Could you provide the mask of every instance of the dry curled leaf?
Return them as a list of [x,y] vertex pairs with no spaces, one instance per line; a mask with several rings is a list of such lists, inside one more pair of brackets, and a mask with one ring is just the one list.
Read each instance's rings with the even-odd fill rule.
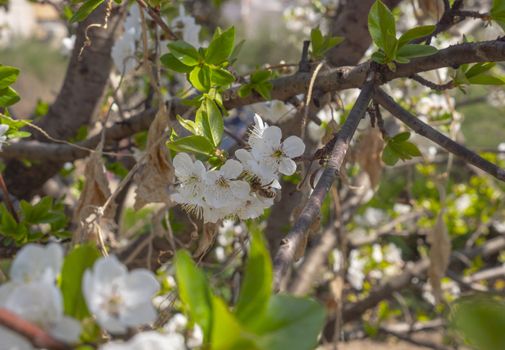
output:
[[444,11],[444,7],[443,0],[418,0],[418,7],[421,13],[420,14],[423,18],[425,17],[429,17],[438,20],[442,15]]
[[134,176],[134,182],[137,186],[134,208],[137,210],[149,203],[164,203],[170,206],[169,187],[173,183],[174,177],[174,169],[169,157],[169,152],[164,142],[160,142],[169,123],[169,117],[165,106],[162,104],[158,112],[149,129],[146,149],[148,153],[146,156],[146,162]]
[[214,243],[220,224],[220,222],[216,223],[204,223],[202,233],[200,236],[197,249],[192,255],[196,258],[201,258],[207,253]]
[[447,228],[443,218],[443,209],[438,215],[433,229],[428,238],[431,245],[429,257],[430,259],[430,264],[428,272],[428,275],[433,294],[437,303],[442,299],[441,279],[444,277],[449,264],[451,252],[451,241],[447,231]]
[[378,128],[370,128],[367,132],[363,134],[358,145],[357,144],[355,155],[357,162],[360,166],[368,175],[373,189],[380,183],[383,167],[381,160],[381,153],[384,147],[384,142],[381,133]]
[[85,180],[84,187],[80,195],[74,214],[73,220],[77,227],[72,239],[74,244],[91,241],[99,244],[106,232],[110,232],[115,228],[114,219],[116,208],[115,203],[110,203],[102,213],[102,207],[111,195],[111,193],[105,171],[105,167],[102,158],[102,144],[101,142],[94,153],[87,159],[84,174]]

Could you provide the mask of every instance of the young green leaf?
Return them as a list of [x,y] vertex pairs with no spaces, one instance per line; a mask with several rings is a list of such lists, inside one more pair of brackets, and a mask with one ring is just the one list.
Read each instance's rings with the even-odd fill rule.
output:
[[230,27],[230,28],[213,38],[206,51],[205,56],[205,62],[210,64],[219,65],[228,59],[232,52],[235,38],[235,31],[234,27]]
[[427,45],[411,44],[407,44],[403,46],[397,51],[397,57],[400,57],[408,59],[417,57],[428,56],[433,54],[437,52],[437,50],[435,47]]
[[1,89],[0,92],[0,107],[7,107],[16,103],[20,100],[20,98],[16,91],[12,88],[10,87],[6,87],[8,88]]
[[426,26],[421,26],[413,28],[409,30],[402,35],[401,36],[398,41],[398,47],[400,48],[405,45],[416,39],[429,35],[435,30],[435,26],[433,25],[424,25]]
[[208,66],[204,65],[202,66],[198,66],[194,67],[190,73],[188,78],[191,84],[198,90],[203,92],[208,91],[211,87],[210,74],[210,70]]
[[210,71],[210,77],[211,85],[214,86],[226,87],[235,81],[235,77],[230,72],[223,68],[211,68]]
[[187,130],[191,133],[195,135],[202,135],[202,132],[195,122],[191,120],[182,118],[180,115],[176,115],[176,117],[181,126]]
[[19,69],[14,67],[8,66],[0,66],[0,89],[5,89],[16,81],[20,71]]
[[392,59],[396,56],[398,41],[396,38],[396,27],[394,17],[390,10],[379,0],[377,0],[371,7],[368,17],[368,28],[373,41],[379,48],[383,50],[387,58]]
[[70,21],[71,23],[83,21],[85,19],[100,5],[105,1],[103,0],[88,0],[83,4],[75,14],[71,17]]
[[471,78],[484,73],[492,69],[496,64],[495,62],[482,62],[484,63],[479,63],[475,64],[465,71],[465,75],[467,78]]
[[492,6],[490,11],[490,15],[491,19],[495,21],[505,30],[505,1],[501,0],[493,0]]
[[177,152],[189,152],[206,156],[210,156],[214,154],[215,150],[214,146],[211,143],[206,137],[197,135],[191,135],[169,142],[167,145],[169,148]]
[[183,73],[188,73],[192,71],[193,67],[184,64],[175,57],[172,53],[167,53],[169,54],[162,55],[160,58],[161,63],[166,67],[176,72]]
[[65,314],[74,317],[79,320],[81,320],[90,315],[82,293],[82,281],[85,270],[92,267],[94,263],[101,255],[97,248],[93,245],[88,244],[84,245],[76,246],[65,258],[62,269],[61,276],[61,283],[60,287],[63,296],[64,308]]
[[306,298],[298,298],[287,295],[275,295],[270,298],[269,305],[263,317],[258,317],[254,325],[245,328],[258,335],[258,339],[255,342],[259,349],[270,350],[310,350],[315,348],[317,344],[317,338],[323,327],[326,315],[323,306],[313,300]]
[[213,300],[213,296],[204,273],[197,267],[188,252],[184,251],[178,251],[175,256],[176,277],[179,290],[179,295],[183,303],[188,307],[191,318],[201,326],[203,331],[205,340],[209,341],[211,334]]
[[188,43],[179,39],[178,41],[171,42],[167,45],[174,57],[183,64],[187,66],[194,66],[200,64],[200,55],[197,49]]
[[245,267],[245,271],[236,307],[235,313],[238,319],[244,324],[253,323],[255,319],[260,318],[263,313],[267,308],[269,299],[272,292],[272,264],[269,252],[260,230],[254,230],[252,233],[252,239],[247,262]]

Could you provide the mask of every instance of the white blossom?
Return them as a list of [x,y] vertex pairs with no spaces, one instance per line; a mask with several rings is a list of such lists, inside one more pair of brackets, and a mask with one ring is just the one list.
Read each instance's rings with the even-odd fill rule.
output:
[[10,273],[11,282],[22,282],[26,283],[30,282],[41,281],[49,283],[54,283],[57,276],[60,272],[63,261],[63,248],[58,244],[52,243],[45,246],[36,244],[27,244],[18,252],[11,266]]
[[112,48],[111,54],[114,64],[118,70],[120,72],[126,75],[134,69],[136,65],[135,52],[135,32],[131,31],[127,31],[120,37],[116,40]]
[[63,299],[60,290],[55,284],[46,282],[36,281],[35,282],[23,283],[15,286],[8,295],[3,295],[0,301],[0,306],[16,314],[20,317],[35,324],[46,331],[59,340],[69,343],[77,343],[81,331],[80,322],[63,314]]
[[152,350],[156,349],[185,350],[184,337],[180,334],[176,333],[164,334],[154,331],[147,331],[135,335],[132,339],[127,342],[121,342],[117,341],[108,343],[103,345],[98,349],[102,350]]
[[178,192],[173,195],[172,198],[175,202],[188,205],[197,206],[203,206],[202,194],[204,190],[207,171],[203,163],[198,160],[194,162],[188,154],[184,153],[179,153],[174,157],[173,162],[176,176],[179,182]]
[[282,142],[281,141],[282,134],[281,129],[275,126],[270,126],[264,130],[262,137],[262,142],[258,142],[254,145],[251,151],[254,157],[262,162],[275,171],[285,175],[292,175],[296,170],[296,163],[291,159],[302,155],[305,150],[305,146],[302,140],[296,136],[290,136]]
[[273,205],[273,198],[263,198],[254,194],[249,195],[240,205],[237,211],[237,215],[240,219],[244,220],[249,219],[256,218],[263,214],[264,210]]
[[236,179],[242,172],[243,168],[240,162],[230,159],[218,170],[214,170],[207,173],[205,191],[205,199],[209,206],[213,208],[223,208],[235,206],[237,200],[244,199],[248,196],[250,189],[249,185],[246,181]]
[[83,292],[89,311],[94,314],[99,325],[106,330],[115,334],[125,334],[128,328],[151,323],[156,319],[156,311],[152,304],[152,298],[159,290],[160,286],[154,275],[147,269],[138,269],[128,272],[126,267],[113,256],[109,256],[97,260],[92,270],[86,270],[83,280]]
[[2,147],[4,143],[5,143],[7,139],[6,135],[5,135],[9,128],[9,126],[5,124],[0,124],[0,152],[2,149]]
[[201,26],[196,24],[195,19],[191,16],[185,14],[185,10],[183,5],[181,4],[179,8],[179,16],[173,19],[172,24],[172,29],[176,34],[180,34],[183,40],[196,47],[200,47],[199,35]]
[[379,244],[373,244],[372,249],[372,259],[377,263],[379,263],[383,261],[383,255],[381,247]]

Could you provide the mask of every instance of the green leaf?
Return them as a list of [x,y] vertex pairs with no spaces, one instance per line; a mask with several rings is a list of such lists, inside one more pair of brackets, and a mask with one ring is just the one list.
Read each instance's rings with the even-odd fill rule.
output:
[[408,159],[411,157],[423,156],[419,149],[414,143],[410,142],[404,142],[400,144],[401,146],[402,151],[407,155],[410,156]]
[[381,50],[374,52],[371,57],[373,61],[374,61],[381,64],[385,64],[386,62],[386,57],[383,51]]
[[479,75],[468,79],[469,84],[484,85],[501,85],[505,84],[505,80],[501,78],[493,76],[487,75]]
[[455,303],[450,319],[451,327],[459,332],[460,336],[473,348],[481,350],[488,350],[503,349],[505,342],[505,302],[493,299],[490,297],[474,297],[464,298]]
[[6,107],[12,105],[16,103],[20,100],[20,98],[16,91],[10,87],[6,87],[8,88],[1,89],[0,92],[0,107]]
[[402,132],[392,137],[391,141],[394,142],[400,143],[401,142],[407,141],[410,137],[410,132]]
[[311,40],[312,51],[314,55],[315,55],[320,52],[324,42],[324,38],[318,26],[317,28],[312,29],[310,34]]
[[75,14],[71,17],[70,22],[72,22],[70,23],[83,21],[85,19],[100,5],[105,1],[103,0],[88,0],[83,4]]
[[225,69],[221,68],[211,68],[210,71],[210,77],[211,85],[214,86],[226,87],[235,81],[235,78],[232,73],[231,73]]
[[200,91],[204,92],[209,90],[211,86],[210,79],[210,72],[209,67],[204,65],[205,66],[199,66],[194,68],[189,74],[188,78],[190,82],[194,87]]
[[185,137],[170,142],[166,145],[171,149],[177,152],[189,152],[202,155],[209,156],[213,155],[215,151],[214,147],[206,137],[197,135],[193,135]]
[[493,0],[492,6],[490,12],[491,19],[495,20],[505,31],[505,2],[502,0]]
[[191,133],[195,135],[201,135],[201,131],[198,127],[194,121],[187,119],[182,118],[180,115],[176,115],[176,117],[178,121],[184,129],[188,130]]
[[398,47],[400,48],[406,44],[407,44],[416,39],[429,35],[435,30],[435,26],[433,25],[424,25],[426,26],[421,26],[414,28],[411,29],[404,33],[399,39],[398,43]]
[[398,162],[399,158],[397,154],[391,147],[389,143],[385,146],[385,147],[382,154],[382,159],[385,164],[391,166],[395,165]]
[[427,45],[411,44],[407,44],[403,46],[397,51],[397,56],[409,59],[412,58],[432,55],[438,51],[435,47]]
[[251,94],[253,88],[251,84],[245,84],[241,86],[238,91],[239,97],[245,97]]
[[192,319],[201,327],[204,334],[204,339],[209,341],[211,335],[211,331],[213,302],[213,296],[204,273],[198,268],[187,251],[178,251],[175,256],[176,278],[181,300],[188,308],[189,313]]
[[390,10],[379,0],[377,0],[371,7],[368,17],[368,28],[373,41],[378,47],[384,51],[386,57],[392,59],[396,56],[396,53],[398,42],[396,38],[396,29],[394,17]]
[[23,200],[20,203],[21,210],[23,219],[30,224],[34,224],[49,223],[53,217],[53,199],[48,196],[42,198],[39,202],[33,205]]
[[90,315],[86,305],[86,303],[82,293],[82,280],[86,269],[91,268],[95,262],[101,255],[97,248],[93,245],[88,244],[75,247],[65,258],[62,269],[61,276],[61,283],[60,287],[63,297],[65,314],[77,318],[75,319],[81,320]]
[[172,53],[167,53],[169,54],[162,55],[160,58],[161,63],[167,68],[180,73],[188,73],[192,71],[193,67],[189,66],[186,65],[179,61]]
[[200,55],[197,49],[188,43],[179,39],[178,41],[170,42],[167,46],[170,50],[170,51],[178,61],[187,66],[197,66],[200,62]]
[[270,100],[271,98],[271,93],[273,86],[271,82],[264,82],[262,83],[261,83],[253,85],[254,90],[258,92],[265,100]]
[[16,81],[20,71],[19,69],[14,67],[8,66],[0,66],[0,89],[4,89],[15,82]]
[[339,37],[337,36],[333,37],[323,36],[318,26],[317,28],[312,29],[311,34],[312,56],[317,59],[322,58],[327,51],[340,43],[344,40],[343,37]]
[[465,75],[467,78],[471,78],[484,73],[492,69],[496,64],[495,62],[485,62],[483,63],[479,63],[475,64],[472,66],[466,71],[465,70]]
[[266,81],[270,79],[272,74],[271,71],[267,70],[260,70],[253,73],[252,72],[250,79],[251,83],[256,83],[254,84],[260,83]]
[[264,317],[258,317],[254,325],[245,328],[260,336],[255,342],[259,349],[270,350],[310,350],[315,348],[317,344],[317,338],[324,324],[326,315],[323,306],[313,300],[305,298],[298,298],[288,295],[274,295],[271,298]]
[[231,54],[233,49],[234,42],[235,36],[235,31],[234,27],[230,27],[229,29],[225,31],[213,38],[206,51],[205,56],[205,62],[210,64],[219,65],[226,61]]
[[247,262],[246,261],[245,271],[236,307],[235,313],[238,319],[244,324],[253,323],[256,319],[260,318],[268,306],[268,302],[272,291],[272,264],[269,252],[260,230],[254,230],[252,233],[252,239]]
[[213,313],[212,322],[211,349],[227,350],[237,350],[241,349],[246,350],[261,350],[254,343],[255,336],[245,331],[233,314],[232,315],[222,300],[217,297],[213,296],[212,301],[212,305]]
[[224,130],[224,122],[223,117],[221,112],[214,101],[208,98],[206,100],[206,111],[207,116],[208,128],[210,139],[214,145],[214,146],[218,147],[221,141]]
[[231,63],[236,60],[245,42],[245,40],[241,40],[234,48],[232,52],[229,57],[229,59],[230,63]]

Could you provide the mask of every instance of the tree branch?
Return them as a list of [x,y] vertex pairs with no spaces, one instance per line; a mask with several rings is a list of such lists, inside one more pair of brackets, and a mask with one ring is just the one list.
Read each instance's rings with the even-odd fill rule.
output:
[[283,277],[294,260],[295,254],[305,235],[313,222],[319,215],[322,203],[331,186],[338,175],[351,140],[355,132],[360,121],[363,117],[370,101],[372,97],[374,85],[374,73],[370,72],[358,98],[345,122],[339,132],[333,149],[330,155],[327,166],[292,229],[282,241],[274,260],[274,281],[275,289],[279,289],[280,284]]
[[7,309],[0,308],[0,325],[5,327],[26,338],[34,347],[55,350],[70,350],[71,347],[58,340],[57,340],[34,324],[21,318]]
[[[397,78],[405,78],[417,73],[447,67],[456,67],[462,64],[470,63],[505,61],[505,40],[496,40],[477,43],[466,43],[452,46],[441,50],[434,55],[411,60],[408,64],[398,64],[395,72],[390,71],[382,72],[380,82],[385,83]],[[33,160],[46,160],[69,161],[88,156],[88,152],[75,149],[67,145],[60,145],[34,141],[21,141],[4,147],[0,155],[4,158],[13,158]],[[313,88],[323,92],[328,92],[361,87],[365,79],[370,62],[366,62],[357,66],[333,68],[320,73]],[[298,73],[293,75],[273,80],[272,99],[284,101],[306,91],[311,77],[311,73]],[[106,139],[109,143],[129,136],[135,133],[147,129],[154,117],[156,110],[146,110],[125,121],[117,124],[107,130]],[[238,96],[238,86],[225,91],[223,95],[224,106],[228,109],[235,108],[263,101],[262,97],[255,93],[243,98]],[[182,114],[188,110],[177,98],[170,102],[172,109],[171,115]],[[94,137],[78,144],[88,148],[94,148],[98,143],[100,137]]]
[[374,99],[394,116],[404,123],[417,133],[429,139],[451,153],[461,158],[471,164],[500,180],[505,182],[505,171],[494,164],[488,161],[469,149],[447,137],[429,125],[423,122],[397,104],[394,100],[378,87],[374,95]]

